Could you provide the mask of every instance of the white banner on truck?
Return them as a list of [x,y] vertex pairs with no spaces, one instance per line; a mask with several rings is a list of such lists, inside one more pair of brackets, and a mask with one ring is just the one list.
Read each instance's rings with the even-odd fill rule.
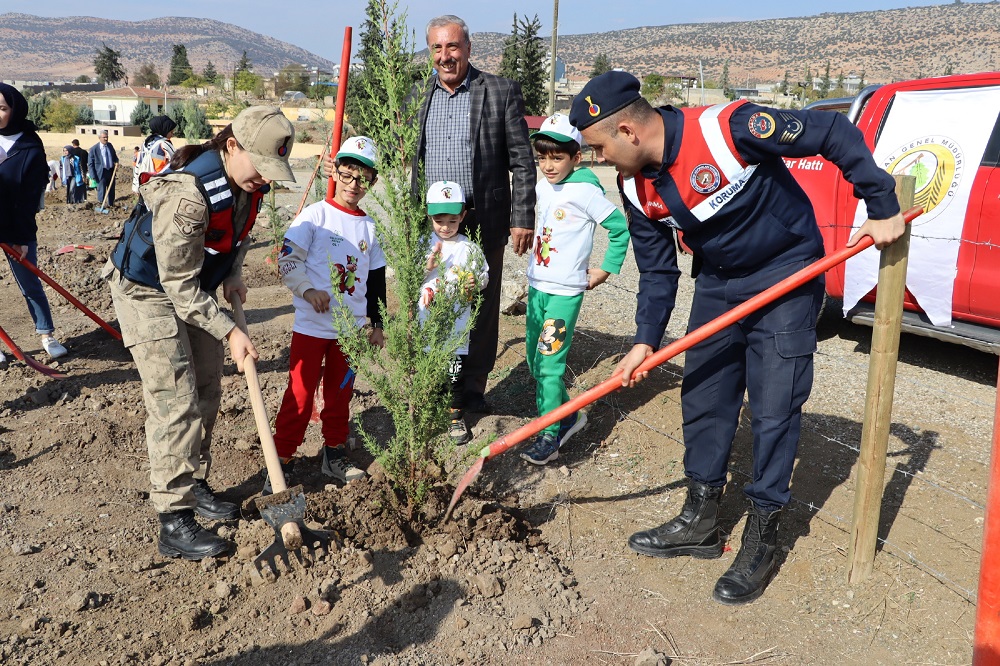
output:
[[[934,325],[951,326],[952,300],[961,237],[971,189],[989,137],[1000,112],[1000,86],[973,89],[901,92],[897,94],[874,152],[875,161],[893,175],[912,175],[916,177],[916,205],[925,208],[925,213],[913,222],[906,286]],[[879,252],[864,252],[848,260],[845,270],[844,310],[848,311],[877,284]],[[860,202],[854,221],[855,230],[867,219],[866,205]]]

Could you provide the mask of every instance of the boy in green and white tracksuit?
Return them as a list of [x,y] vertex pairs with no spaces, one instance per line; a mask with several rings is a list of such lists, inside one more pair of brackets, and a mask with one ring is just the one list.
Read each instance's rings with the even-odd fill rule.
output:
[[[630,239],[626,218],[605,196],[597,176],[588,168],[579,168],[581,136],[564,115],[556,114],[547,119],[532,140],[544,178],[536,184],[536,223],[534,244],[527,274],[529,283],[526,341],[529,368],[536,380],[536,401],[539,415],[544,415],[568,401],[569,397],[563,379],[567,357],[585,291],[602,284],[612,273],[619,274]],[[536,439],[520,456],[530,463],[542,465],[558,458],[558,450],[570,437],[586,425],[586,412],[579,412],[540,432]],[[595,230],[598,223],[609,232],[609,245],[600,268],[589,268]]]

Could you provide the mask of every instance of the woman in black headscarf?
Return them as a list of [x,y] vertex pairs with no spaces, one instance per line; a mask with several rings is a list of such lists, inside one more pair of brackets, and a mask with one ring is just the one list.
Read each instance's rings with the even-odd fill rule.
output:
[[[37,264],[37,227],[35,218],[47,182],[49,171],[42,142],[33,123],[27,119],[28,104],[22,94],[10,85],[0,83],[0,242],[10,244],[20,257]],[[37,332],[42,338],[42,346],[52,359],[64,356],[68,350],[53,336],[54,328],[49,304],[38,277],[12,258],[4,253],[26,302]]]

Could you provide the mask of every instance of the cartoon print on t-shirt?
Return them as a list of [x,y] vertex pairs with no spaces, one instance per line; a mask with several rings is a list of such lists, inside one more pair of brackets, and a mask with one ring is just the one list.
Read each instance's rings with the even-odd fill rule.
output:
[[335,267],[339,275],[339,292],[353,295],[357,279],[356,274],[358,258],[348,254],[346,266],[336,262]]
[[543,265],[547,267],[550,261],[550,253],[559,251],[550,244],[552,239],[552,227],[543,227],[541,234],[537,237],[537,241],[535,251],[536,265]]

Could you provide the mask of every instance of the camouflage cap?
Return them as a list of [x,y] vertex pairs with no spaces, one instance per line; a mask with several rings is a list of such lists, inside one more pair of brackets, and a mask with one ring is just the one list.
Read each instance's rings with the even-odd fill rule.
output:
[[248,153],[253,166],[263,178],[273,181],[295,181],[288,160],[294,141],[294,128],[278,107],[252,106],[241,111],[233,123],[233,132],[237,140]]

